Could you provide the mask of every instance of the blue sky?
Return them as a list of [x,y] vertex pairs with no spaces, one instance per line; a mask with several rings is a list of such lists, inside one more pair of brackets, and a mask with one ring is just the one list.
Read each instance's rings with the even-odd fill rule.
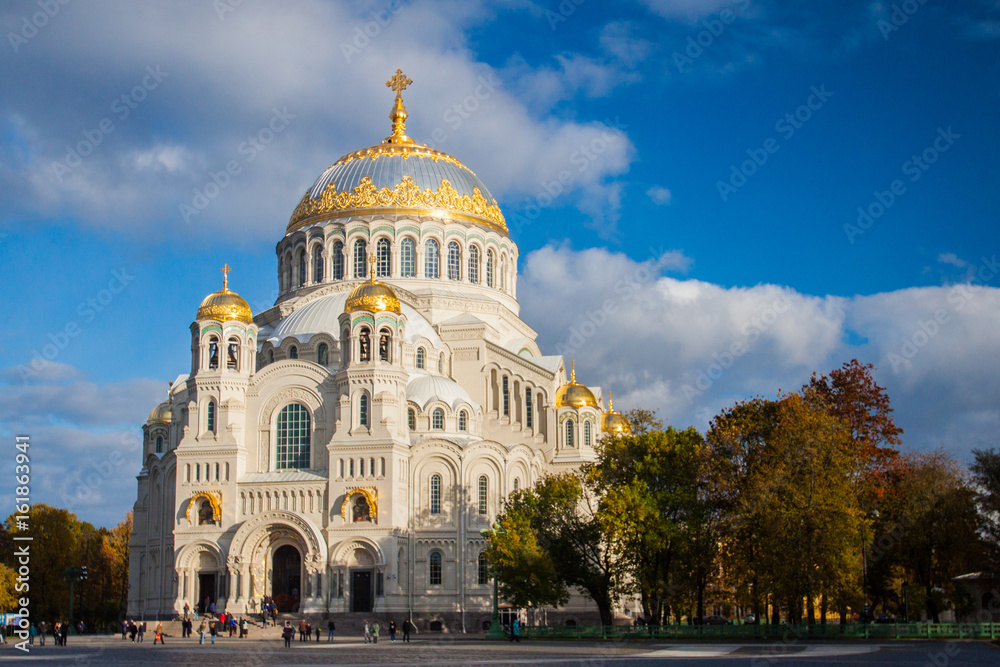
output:
[[[966,461],[972,448],[995,446],[1000,420],[998,213],[1000,209],[1000,2],[782,2],[717,0],[287,3],[207,2],[6,3],[0,13],[0,261],[4,290],[0,339],[0,436],[33,435],[35,499],[71,507],[87,520],[113,524],[132,503],[139,463],[134,436],[168,381],[189,368],[188,326],[202,297],[218,288],[222,263],[232,265],[231,284],[259,312],[276,298],[275,247],[302,192],[338,157],[385,137],[392,94],[382,84],[398,66],[415,81],[405,94],[409,135],[459,157],[480,176],[500,202],[521,251],[519,294],[523,318],[537,330],[543,350],[576,358],[580,380],[615,391],[617,408],[654,407],[673,425],[705,427],[719,409],[747,396],[793,389],[855,357],[877,365],[877,379],[889,389],[907,448],[944,447]],[[212,177],[232,161],[239,170],[215,193]],[[207,191],[216,194],[195,214],[183,215]]]

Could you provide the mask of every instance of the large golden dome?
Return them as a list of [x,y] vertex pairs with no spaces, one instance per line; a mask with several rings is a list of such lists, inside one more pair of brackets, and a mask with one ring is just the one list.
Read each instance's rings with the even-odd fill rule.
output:
[[252,311],[246,301],[236,293],[228,290],[228,274],[229,268],[227,264],[223,269],[224,277],[223,289],[205,297],[198,309],[196,320],[214,319],[223,322],[230,320],[236,320],[246,323],[251,323],[253,319]]
[[622,415],[614,410],[613,405],[613,401],[609,392],[609,408],[607,412],[602,415],[601,424],[601,431],[615,435],[631,433],[631,427],[627,419]]
[[595,395],[585,386],[577,383],[575,379],[575,363],[573,361],[570,382],[560,387],[556,395],[556,408],[569,406],[578,408],[583,407],[599,407]]
[[326,170],[305,194],[290,218],[286,231],[290,232],[319,220],[354,215],[365,215],[373,213],[443,216],[468,222],[506,235],[508,231],[498,204],[487,188],[471,170],[454,157],[416,142],[405,134],[406,111],[400,95],[411,81],[398,69],[386,85],[396,91],[396,98],[389,116],[393,123],[392,134],[379,144],[345,155]]

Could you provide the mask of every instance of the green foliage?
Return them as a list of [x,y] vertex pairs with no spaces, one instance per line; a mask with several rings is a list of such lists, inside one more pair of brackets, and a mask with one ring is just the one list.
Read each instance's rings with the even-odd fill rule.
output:
[[[34,538],[30,543],[31,563],[30,589],[27,593],[33,617],[38,621],[69,620],[70,586],[64,571],[69,568],[87,566],[88,578],[74,583],[74,618],[83,620],[91,627],[115,623],[127,598],[128,541],[131,531],[131,512],[124,522],[110,531],[80,522],[72,512],[42,504],[32,506],[28,515],[28,533]],[[6,518],[2,531],[3,542],[7,544],[15,524],[15,515]],[[2,557],[5,565],[16,569],[17,564],[13,549],[4,549]]]

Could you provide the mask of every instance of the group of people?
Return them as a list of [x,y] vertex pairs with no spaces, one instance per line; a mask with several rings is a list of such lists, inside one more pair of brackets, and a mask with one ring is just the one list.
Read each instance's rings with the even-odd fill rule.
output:
[[[133,643],[142,643],[147,629],[146,622],[137,623],[130,618],[122,622],[122,641],[129,637]],[[154,631],[154,638],[153,642],[154,646],[158,641],[162,646],[164,643],[164,633],[162,621],[158,621]]]
[[265,595],[262,601],[260,614],[261,614],[262,627],[267,627],[269,618],[273,625],[277,625],[277,615],[278,611],[277,606],[273,599],[269,596]]
[[[370,622],[366,621],[364,625],[363,635],[365,643],[377,643],[381,631],[381,627],[377,619]],[[404,619],[402,626],[402,642],[410,642],[410,632],[412,625],[408,619]],[[398,628],[394,620],[390,620],[387,627],[391,642],[395,642]]]
[[[50,629],[46,622],[42,621],[37,626],[32,623],[29,628],[29,645],[34,645],[36,636],[38,637],[40,647],[44,646],[46,641],[46,637]],[[68,631],[70,626],[67,622],[57,621],[51,629],[56,645],[61,646],[66,646]],[[79,633],[83,632],[83,622],[81,621],[78,628]]]

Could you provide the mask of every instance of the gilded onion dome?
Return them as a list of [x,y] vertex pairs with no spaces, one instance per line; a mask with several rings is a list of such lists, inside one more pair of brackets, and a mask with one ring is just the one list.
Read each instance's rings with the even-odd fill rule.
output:
[[445,215],[507,235],[507,227],[497,202],[486,187],[470,169],[454,157],[416,142],[405,134],[406,111],[400,94],[412,81],[398,70],[386,85],[397,92],[390,116],[393,125],[392,134],[379,144],[345,155],[327,169],[307,191],[290,218],[287,231],[291,232],[320,219],[376,213],[390,214]]
[[370,280],[355,287],[347,299],[344,310],[349,313],[361,310],[372,312],[380,312],[387,311],[399,314],[401,310],[399,299],[392,288],[374,278],[374,269],[375,257],[373,253],[369,257],[370,268],[369,272]]
[[169,424],[172,420],[172,405],[168,402],[162,402],[155,407],[150,413],[148,418],[147,423],[154,423]]
[[196,320],[214,319],[223,322],[230,320],[236,320],[250,324],[253,319],[252,311],[246,301],[236,293],[228,290],[228,275],[230,268],[226,264],[222,270],[224,277],[223,289],[207,296],[202,302],[197,312]]
[[631,427],[627,419],[622,415],[614,410],[613,405],[613,400],[609,391],[609,410],[602,415],[601,424],[601,431],[615,435],[627,433],[631,433]]
[[571,378],[570,382],[560,387],[556,395],[556,407],[599,407],[596,399],[593,393],[585,386],[577,383],[575,379],[575,361],[572,363]]

